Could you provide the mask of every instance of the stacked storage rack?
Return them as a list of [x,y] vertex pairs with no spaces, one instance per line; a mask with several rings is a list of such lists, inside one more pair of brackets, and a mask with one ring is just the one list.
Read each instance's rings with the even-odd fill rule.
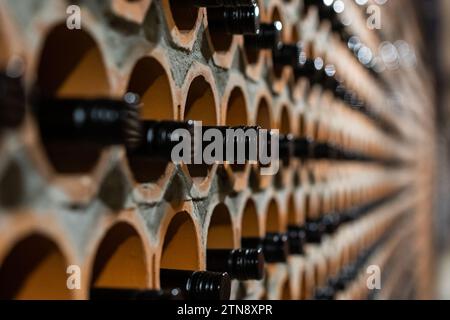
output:
[[[70,0],[0,0],[0,57],[2,118],[0,132],[0,299],[89,299],[94,288],[157,289],[166,287],[160,269],[207,270],[207,249],[240,248],[242,238],[291,233],[291,253],[286,261],[266,262],[264,280],[231,281],[231,299],[351,299],[430,298],[431,224],[434,147],[434,111],[431,80],[419,54],[424,47],[419,30],[415,30],[415,14],[409,1],[395,0],[380,6],[382,30],[371,30],[366,27],[366,6],[377,4],[369,0],[364,6],[345,0],[345,13],[353,22],[345,31],[356,36],[374,53],[385,47],[386,70],[373,70],[363,65],[328,20],[322,18],[312,0],[258,0],[261,21],[265,23],[282,22],[282,43],[302,43],[305,57],[321,59],[358,98],[357,103],[338,98],[321,83],[299,76],[292,67],[275,65],[272,50],[253,51],[242,35],[232,35],[213,27],[206,8],[195,6],[193,0]],[[140,94],[142,106],[140,117],[145,120],[196,120],[210,126],[258,126],[279,131],[325,149],[290,158],[275,176],[262,176],[257,164],[198,166],[133,158],[121,145],[94,150],[69,142],[56,147],[43,136],[44,126],[34,114],[34,97],[40,94],[59,98],[120,99],[128,92]],[[386,44],[402,39],[417,51],[414,62],[401,63],[402,55]],[[367,266],[379,266],[383,279],[381,291],[367,288]],[[80,7],[82,30],[68,28],[67,21],[76,11]],[[81,287],[69,288],[67,279],[79,266]],[[331,156],[330,144],[348,156]]]

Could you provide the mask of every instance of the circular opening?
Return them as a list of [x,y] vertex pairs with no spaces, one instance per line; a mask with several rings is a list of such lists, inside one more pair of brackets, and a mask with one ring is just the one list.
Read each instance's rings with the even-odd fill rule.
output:
[[71,292],[67,289],[67,272],[66,274],[67,263],[65,258],[55,243],[45,237],[38,235],[32,235],[21,241],[15,246],[3,262],[0,271],[0,299],[5,300],[15,299],[34,300],[67,300],[72,298]]
[[[109,88],[107,75],[101,53],[94,40],[89,34],[81,30],[68,30],[64,24],[55,28],[49,33],[42,51],[40,62],[38,69],[36,88],[40,95],[50,97],[75,97],[88,98],[109,96]],[[56,170],[63,173],[71,173],[88,172],[94,167],[100,154],[101,150],[88,141],[73,143],[51,141],[43,140],[44,146],[50,161]]]
[[196,229],[194,223],[188,213],[183,212],[177,214],[172,220],[166,232],[163,245],[161,260],[161,268],[165,269],[188,270],[197,270],[200,268],[198,244]]
[[281,227],[279,209],[277,204],[275,200],[272,200],[269,205],[267,210],[266,221],[266,232],[269,233],[278,233],[281,231]]
[[[215,126],[217,122],[217,117],[215,108],[216,104],[213,91],[211,86],[203,76],[198,76],[191,84],[186,102],[184,118],[186,120],[190,120],[201,121],[203,126]],[[200,164],[192,164],[187,166],[191,177],[195,180],[202,180],[207,177],[211,166]]]
[[258,112],[257,116],[256,125],[268,130],[272,128],[272,124],[269,106],[269,104],[266,99],[262,99],[259,104],[258,108]]
[[134,288],[143,289],[147,287],[148,279],[148,267],[146,261],[146,255],[141,238],[133,227],[126,223],[119,223],[110,230],[103,239],[97,251],[93,268],[93,272],[91,282],[91,287],[104,288]]
[[241,226],[242,230],[241,231],[242,237],[260,237],[260,233],[259,222],[258,216],[255,204],[253,200],[249,200],[246,205],[243,212],[242,222]]
[[197,20],[198,14],[198,8],[194,4],[194,0],[169,0],[170,10],[175,24],[180,31],[186,33],[192,30],[195,26]]
[[207,245],[208,249],[225,249],[234,248],[234,237],[231,217],[227,207],[223,204],[219,204],[214,210],[212,216],[209,227],[208,232]]
[[[248,116],[247,112],[246,103],[243,92],[240,88],[235,88],[232,92],[228,101],[228,104],[226,118],[226,124],[229,126],[243,126],[247,125],[248,121]],[[246,166],[245,164],[234,164],[231,166],[234,172],[241,172],[245,170]]]
[[[146,120],[174,120],[172,92],[168,76],[166,72],[159,62],[152,58],[147,57],[140,60],[136,65],[133,70],[127,90],[140,95],[142,104],[141,119]],[[152,157],[138,157],[129,156],[128,158],[131,170],[137,182],[142,183],[147,183],[159,180],[165,173],[167,166],[167,162],[156,160]]]

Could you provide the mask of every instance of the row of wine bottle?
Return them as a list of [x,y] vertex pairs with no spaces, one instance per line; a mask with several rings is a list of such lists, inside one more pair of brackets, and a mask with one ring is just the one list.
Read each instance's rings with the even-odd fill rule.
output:
[[[315,299],[320,300],[331,300],[335,299],[337,295],[347,289],[361,274],[365,273],[365,269],[372,258],[381,251],[386,244],[393,239],[399,226],[405,218],[405,215],[403,215],[393,220],[393,221],[382,233],[378,239],[377,239],[364,249],[350,262],[341,268],[337,274],[328,276],[329,277],[324,285],[316,289],[315,294]],[[375,298],[378,290],[373,290],[367,293],[367,297],[369,300]]]
[[[271,50],[274,69],[280,69],[284,67],[291,67],[297,79],[305,78],[310,81],[311,86],[320,85],[326,90],[332,91],[337,98],[341,99],[352,108],[361,112],[376,122],[385,130],[391,133],[395,133],[395,128],[387,122],[382,119],[368,106],[361,100],[355,92],[346,88],[342,80],[337,78],[333,65],[326,68],[321,58],[307,57],[300,42],[296,43],[284,43],[282,39],[283,25],[281,21],[275,21],[271,23],[261,23],[260,18],[260,10],[255,0],[240,0],[216,1],[194,0],[193,5],[207,8],[208,14],[209,28],[216,32],[240,35],[244,35],[244,44],[247,49],[255,53],[261,50]],[[333,6],[334,1],[314,0],[306,0],[304,4],[304,14],[312,7],[317,7],[320,21],[329,21],[333,30],[348,46],[356,37],[349,33],[347,26],[343,24],[338,13]]]
[[[305,255],[304,247],[306,243],[317,244],[321,242],[324,235],[333,233],[344,224],[353,221],[373,212],[377,208],[385,204],[399,195],[399,191],[377,200],[350,209],[343,213],[334,215],[332,220],[328,214],[318,221],[307,221],[304,227],[290,226],[287,233],[267,233],[264,238],[254,237],[245,237],[241,239],[242,249],[208,249],[206,255],[206,267],[208,271],[185,271],[164,269],[160,270],[160,276],[162,290],[142,290],[107,288],[92,288],[91,293],[91,299],[103,299],[107,300],[116,299],[151,300],[168,299],[211,300],[225,300],[230,298],[231,279],[242,281],[263,279],[265,272],[265,263],[286,263],[290,255]],[[337,292],[344,289],[359,273],[367,261],[387,237],[383,237],[375,245],[361,253],[357,260],[344,268],[336,277],[330,278],[326,286],[319,289],[316,294],[316,299],[332,299]]]
[[[88,99],[38,98],[32,100],[33,110],[40,127],[43,140],[54,142],[66,142],[87,141],[100,147],[111,145],[125,145],[132,156],[136,156],[157,158],[167,161],[171,160],[172,150],[179,141],[171,136],[179,129],[183,129],[190,133],[192,142],[195,134],[195,121],[180,122],[174,121],[141,121],[139,96],[128,92],[123,100],[103,99]],[[329,142],[316,141],[307,137],[295,137],[290,134],[278,134],[279,156],[283,163],[288,165],[291,159],[324,159],[350,161],[361,161],[382,162],[386,163],[385,159],[377,159],[352,150],[345,149]],[[25,115],[25,95],[20,78],[13,78],[0,73],[0,89],[3,93],[0,105],[1,118],[0,127],[14,127],[19,126]],[[256,126],[242,126],[238,127],[222,126],[202,126],[202,133],[209,129],[215,129],[222,133],[224,152],[231,144],[235,151],[235,163],[241,155],[236,151],[245,149],[245,161],[256,160],[250,158],[250,146],[261,146],[262,142],[258,133],[264,130]],[[264,141],[268,156],[270,156],[273,131],[269,130]],[[229,129],[234,132],[239,131],[243,134],[230,136],[226,133]],[[201,153],[206,146],[206,143],[199,145]],[[196,151],[194,143],[191,149],[193,155]],[[246,148],[238,148],[238,144],[244,144]]]

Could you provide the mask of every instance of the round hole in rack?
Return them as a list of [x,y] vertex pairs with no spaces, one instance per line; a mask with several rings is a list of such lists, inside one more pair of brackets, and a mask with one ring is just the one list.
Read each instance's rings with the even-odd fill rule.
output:
[[[48,35],[41,53],[35,89],[39,96],[65,98],[89,98],[108,97],[110,90],[107,74],[101,52],[94,39],[85,30],[68,30],[64,24],[54,28]],[[50,162],[57,171],[63,173],[82,173],[91,171],[96,164],[101,152],[100,148],[87,141],[80,141],[76,143],[69,143],[55,139],[49,139],[42,137],[44,147]]]
[[280,213],[278,205],[275,200],[271,200],[267,209],[266,214],[266,232],[271,233],[278,233],[282,230]]
[[194,223],[190,215],[186,212],[182,212],[175,215],[175,216],[171,221],[165,234],[162,250],[161,261],[161,268],[167,269],[188,270],[198,270],[200,266],[197,231]]
[[46,237],[37,235],[31,235],[17,243],[3,261],[0,270],[0,299],[5,300],[15,299],[22,300],[68,300],[72,298],[72,294],[67,287],[67,275],[66,273],[67,263],[66,259],[56,243]]
[[268,130],[272,128],[272,123],[270,110],[268,101],[266,99],[262,99],[259,104],[258,107],[258,111],[256,121],[256,125]]
[[[246,102],[244,95],[242,91],[239,87],[233,89],[230,95],[228,102],[226,118],[226,126],[232,126],[236,127],[240,126],[244,126],[248,124],[248,118]],[[240,172],[245,171],[246,165],[234,164],[230,167],[236,172]]]
[[259,220],[255,203],[254,201],[250,199],[247,202],[244,208],[242,217],[241,230],[242,237],[260,237],[261,234]]
[[[156,59],[149,57],[145,57],[138,61],[132,72],[127,90],[140,95],[142,104],[141,119],[146,120],[174,120],[174,108],[173,95],[168,74],[161,64]],[[168,165],[166,161],[157,160],[153,157],[137,157],[129,156],[128,159],[131,170],[136,181],[140,183],[147,183],[157,181],[163,176],[166,171]]]
[[[216,102],[212,87],[203,76],[197,76],[190,85],[186,101],[184,115],[184,120],[190,120],[201,121],[203,126],[215,126],[217,123]],[[208,176],[211,166],[203,164],[190,164],[188,168],[190,175],[194,180],[203,180]]]
[[127,223],[122,222],[113,226],[107,233],[102,240],[97,250],[92,272],[91,286],[101,288],[136,288],[143,289],[147,287],[148,279],[149,275],[145,252],[142,239],[134,227]]
[[234,237],[233,226],[229,210],[224,204],[218,204],[215,208],[212,214],[209,226],[208,231],[207,245],[208,249],[227,249],[234,248]]
[[175,24],[180,31],[185,32],[192,30],[195,26],[197,20],[198,14],[198,8],[194,4],[194,0],[169,0],[170,10]]
[[289,198],[288,203],[287,213],[288,213],[287,217],[288,221],[288,224],[293,226],[296,225],[297,225],[296,208],[295,199],[293,195],[292,194]]
[[288,109],[285,105],[282,109],[281,117],[280,122],[280,133],[283,134],[288,134],[292,133],[292,130],[290,120],[290,116],[288,110]]

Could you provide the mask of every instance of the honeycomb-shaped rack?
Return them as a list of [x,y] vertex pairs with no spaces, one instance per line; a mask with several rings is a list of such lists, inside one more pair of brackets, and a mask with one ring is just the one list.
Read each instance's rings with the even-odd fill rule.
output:
[[[269,50],[254,54],[248,50],[243,37],[217,34],[208,29],[208,9],[190,7],[191,0],[29,1],[0,0],[0,71],[5,72],[13,66],[23,69],[25,90],[30,95],[35,88],[62,97],[102,97],[121,98],[128,90],[140,94],[143,102],[142,118],[161,120],[199,120],[208,125],[254,125],[300,136],[306,135],[329,141],[378,159],[402,159],[404,166],[387,166],[382,163],[300,159],[294,159],[274,176],[261,176],[257,165],[213,165],[208,167],[142,162],[129,157],[123,147],[113,147],[92,154],[81,149],[56,150],[42,140],[39,127],[29,105],[23,125],[16,129],[1,129],[0,142],[0,298],[88,299],[91,287],[155,289],[161,287],[159,269],[206,270],[206,249],[219,248],[239,248],[241,237],[262,237],[268,232],[286,232],[288,226],[300,226],[333,208],[343,209],[398,194],[360,219],[346,224],[319,244],[306,244],[303,255],[291,255],[287,263],[267,264],[264,281],[232,282],[232,299],[313,299],[329,277],[336,275],[361,252],[389,236],[369,261],[386,271],[386,286],[376,296],[380,298],[427,298],[431,292],[429,285],[430,223],[434,142],[432,95],[427,73],[419,57],[416,68],[400,68],[375,78],[352,54],[327,23],[320,23],[316,9],[304,10],[303,0],[259,0],[262,22],[283,21],[283,42],[304,42],[306,51],[332,64],[346,85],[360,96],[383,123],[395,128],[395,135],[382,129],[376,121],[338,101],[318,87],[296,78],[291,67],[275,70]],[[355,31],[374,52],[383,41],[405,38],[420,49],[422,45],[417,29],[403,35],[390,14],[411,9],[407,1],[390,2],[382,10],[387,26],[379,34],[364,27],[364,9],[348,0],[345,7],[354,18]],[[370,297],[363,274],[337,295],[335,299],[365,299]],[[82,30],[69,30],[66,25],[67,9],[72,3],[81,7]],[[66,286],[67,266],[81,267],[82,289],[70,290]],[[399,290],[400,274],[412,279],[409,290]],[[397,108],[391,107],[391,92],[401,97]]]

